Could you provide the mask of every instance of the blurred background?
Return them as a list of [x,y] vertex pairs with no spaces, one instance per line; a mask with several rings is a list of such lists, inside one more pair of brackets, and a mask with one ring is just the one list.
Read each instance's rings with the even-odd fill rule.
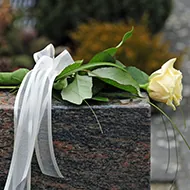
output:
[[68,1],[54,0],[1,0],[0,17],[0,71],[13,70],[22,67],[33,68],[34,62],[31,55],[51,42],[56,46],[57,54],[65,48],[69,49],[75,60],[78,59],[84,59],[86,63],[96,53],[109,47],[116,46],[126,31],[130,30],[133,25],[135,28],[134,37],[127,41],[126,45],[122,47],[117,55],[124,64],[129,65],[134,65],[142,69],[148,73],[150,73],[157,69],[167,60],[173,57],[178,57],[177,67],[181,65],[182,56],[186,48],[182,48],[178,51],[174,51],[169,40],[164,40],[163,35],[163,29],[167,20],[171,13],[174,5],[172,0],[139,0],[134,2],[134,0],[120,0],[120,3],[116,0],[98,0],[89,2],[88,0],[72,0]]
[[[190,85],[189,79],[190,69],[189,53],[190,41],[190,0],[184,0],[99,0],[92,1],[86,0],[71,0],[67,1],[59,0],[0,0],[0,71],[12,71],[22,67],[31,69],[35,64],[31,54],[40,50],[50,43],[55,45],[57,54],[66,49],[71,53],[75,60],[82,59],[86,62],[96,53],[109,47],[117,45],[124,33],[129,30],[134,26],[134,34],[119,51],[117,55],[124,64],[129,65],[133,65],[143,70],[148,74],[156,70],[169,59],[174,57],[178,57],[175,67],[183,71],[184,79],[184,97],[181,108],[184,114],[179,111],[174,113],[165,107],[166,111],[177,124],[184,132],[189,143],[190,143],[190,133],[188,129],[190,121],[189,113]],[[190,151],[187,149],[179,136],[176,137],[170,125],[166,121],[170,143],[168,144],[167,136],[165,130],[160,114],[153,110],[152,123],[152,136],[151,159],[152,169],[151,174],[152,190],[160,190],[171,189],[171,184],[173,184],[173,189],[184,190],[190,189]],[[187,126],[184,131],[184,118],[185,118]],[[166,170],[169,157],[169,164],[167,172]]]

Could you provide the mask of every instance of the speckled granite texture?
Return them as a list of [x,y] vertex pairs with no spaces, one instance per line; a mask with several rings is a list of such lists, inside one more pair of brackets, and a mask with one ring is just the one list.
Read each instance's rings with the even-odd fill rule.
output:
[[[104,132],[102,135],[95,119],[88,106],[74,106],[62,105],[54,101],[53,108],[53,136],[55,152],[58,164],[64,176],[63,179],[54,178],[43,175],[40,171],[34,157],[32,164],[32,190],[149,190],[150,168],[150,108],[148,104],[141,100],[125,104],[116,101],[111,105],[106,104],[93,106],[92,107],[98,117]],[[11,159],[13,142],[13,110],[14,96],[6,92],[1,91],[0,94],[0,190],[3,190]]]

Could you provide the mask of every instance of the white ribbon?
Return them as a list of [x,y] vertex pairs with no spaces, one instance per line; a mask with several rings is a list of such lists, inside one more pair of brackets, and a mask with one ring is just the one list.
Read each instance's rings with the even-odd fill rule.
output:
[[15,137],[13,154],[10,168],[4,190],[23,190],[25,189],[30,190],[31,166],[31,162],[33,154],[35,148],[37,159],[41,170],[44,174],[55,177],[63,177],[60,171],[55,158],[52,139],[52,123],[51,115],[52,95],[52,91],[53,83],[57,75],[66,67],[74,62],[72,58],[69,53],[65,49],[61,54],[54,58],[55,51],[53,45],[49,44],[46,48],[41,51],[34,54],[34,59],[36,63],[35,67],[26,75],[20,87],[16,97],[14,108],[14,119]]

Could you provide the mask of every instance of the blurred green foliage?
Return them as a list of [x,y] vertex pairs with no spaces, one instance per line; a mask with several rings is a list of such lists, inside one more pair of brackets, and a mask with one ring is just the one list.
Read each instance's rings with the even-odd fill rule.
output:
[[68,0],[70,1],[62,0],[39,0],[34,8],[34,14],[37,19],[37,28],[40,34],[44,35],[55,41],[58,45],[64,43],[68,41],[68,37],[67,33],[72,30],[76,28],[79,24],[86,22],[90,19],[95,19],[101,21],[107,21],[112,22],[123,21],[128,22],[132,18],[138,22],[142,16],[146,13],[150,19],[148,19],[148,26],[151,32],[154,33],[158,32],[163,26],[171,11],[172,7],[172,0],[137,0],[139,1],[131,0],[96,0],[92,1],[86,0]]
[[153,35],[150,33],[146,24],[146,19],[142,18],[141,22],[137,23],[132,19],[128,25],[122,22],[114,24],[113,23],[92,21],[86,24],[81,24],[76,31],[71,33],[70,35],[73,41],[75,41],[76,47],[74,58],[76,60],[84,59],[85,62],[88,62],[95,54],[108,48],[116,46],[120,41],[125,32],[130,30],[132,25],[134,28],[133,36],[129,39],[126,42],[118,51],[116,55],[123,64],[127,66],[134,66],[144,71],[149,74],[158,69],[168,60],[174,57],[179,58],[175,65],[178,69],[179,68],[182,56],[182,53],[176,54],[170,52],[170,45],[168,42],[164,42],[161,33],[156,34],[158,35]]
[[45,47],[51,41],[44,37],[39,37],[38,38],[37,33],[34,29],[30,28],[20,28],[18,24],[17,25],[17,21],[22,15],[21,11],[16,11],[12,9],[11,8],[9,4],[10,3],[3,3],[0,7],[0,71],[11,71],[21,67],[31,68],[33,66],[34,62],[32,56],[33,53]]

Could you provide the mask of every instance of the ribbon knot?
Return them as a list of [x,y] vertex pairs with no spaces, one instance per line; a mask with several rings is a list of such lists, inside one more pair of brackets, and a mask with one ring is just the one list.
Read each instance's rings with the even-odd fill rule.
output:
[[53,83],[57,75],[66,67],[74,62],[72,58],[69,53],[65,50],[54,59],[55,49],[51,44],[45,48],[41,51],[34,54],[34,59],[36,63],[35,67],[26,75],[20,87],[16,97],[14,108],[14,122],[15,136],[13,154],[7,180],[5,185],[4,190],[25,190],[23,189],[31,190],[31,162],[34,150],[35,148],[38,163],[41,170],[44,174],[55,177],[63,177],[60,171],[55,158],[52,139],[52,120],[51,116],[52,98],[52,91]]

